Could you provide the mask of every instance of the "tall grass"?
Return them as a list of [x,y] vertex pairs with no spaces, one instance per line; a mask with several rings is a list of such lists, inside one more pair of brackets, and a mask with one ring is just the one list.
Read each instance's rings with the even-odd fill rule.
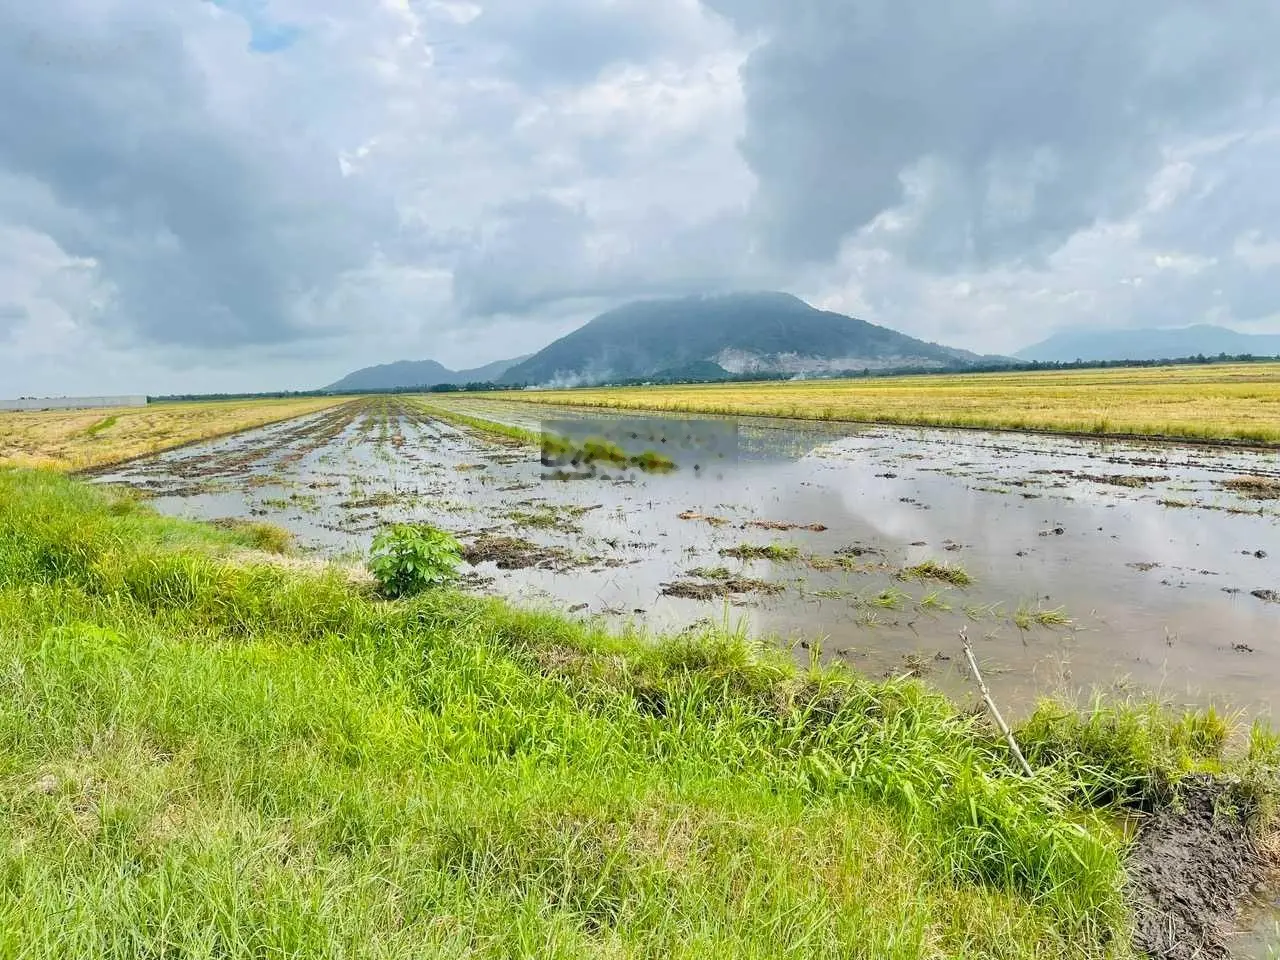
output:
[[[311,575],[242,561],[246,533],[156,517],[136,502],[41,472],[0,473],[0,956],[123,957],[994,957],[1129,956],[1119,838],[1100,803],[1103,787],[1144,763],[1134,737],[1078,761],[1089,719],[1041,723],[1037,778],[1019,777],[998,734],[916,682],[872,683],[845,671],[801,670],[739,636],[717,632],[671,639],[625,636],[451,591],[388,604],[360,591],[336,573]],[[1222,745],[1195,740],[1198,720],[1189,734],[1205,757]]]

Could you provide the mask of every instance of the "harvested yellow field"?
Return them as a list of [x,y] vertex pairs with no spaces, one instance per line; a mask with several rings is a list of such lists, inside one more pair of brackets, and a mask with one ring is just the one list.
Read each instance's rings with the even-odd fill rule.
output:
[[191,443],[309,414],[346,401],[342,398],[319,398],[247,400],[158,404],[134,408],[21,412],[0,412],[0,466],[50,467],[66,471],[77,471],[117,463]]
[[534,391],[488,394],[506,399],[595,407],[788,417],[824,420],[1042,431],[1076,434],[1183,438],[1280,444],[1280,362],[1091,370],[912,376],[840,380],[822,380]]

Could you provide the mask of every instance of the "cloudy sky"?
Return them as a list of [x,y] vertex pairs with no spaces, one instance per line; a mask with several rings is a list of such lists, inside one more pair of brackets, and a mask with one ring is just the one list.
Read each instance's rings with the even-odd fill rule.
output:
[[1280,331],[1280,7],[1272,0],[969,0],[302,0],[49,0],[0,6],[0,394],[313,388],[366,363],[427,356],[464,367],[536,349],[605,308],[638,297],[709,290],[775,288],[918,336],[976,350],[1011,352],[1063,327],[1221,323],[1249,331]]

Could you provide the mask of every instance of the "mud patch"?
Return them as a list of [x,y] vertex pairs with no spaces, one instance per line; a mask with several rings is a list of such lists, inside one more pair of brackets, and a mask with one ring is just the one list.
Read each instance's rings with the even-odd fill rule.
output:
[[482,535],[464,547],[461,555],[468,564],[475,566],[492,561],[500,570],[511,570],[535,568],[559,571],[567,570],[590,561],[580,561],[568,551],[561,548],[542,545],[517,537]]
[[702,521],[714,526],[721,526],[729,522],[727,519],[719,516],[700,513],[694,510],[687,510],[677,515],[679,520],[694,521]]
[[743,528],[753,528],[777,531],[787,531],[800,530],[812,532],[824,532],[828,529],[826,525],[819,523],[793,523],[777,521],[756,520],[744,523]]
[[748,594],[765,595],[780,595],[785,589],[782,585],[754,578],[738,577],[730,577],[699,582],[690,580],[685,580],[664,584],[661,591],[664,596],[703,601]]
[[1273,500],[1280,499],[1280,480],[1261,476],[1242,476],[1222,481],[1218,484],[1223,488],[1235,493],[1243,498],[1261,500]]
[[1254,838],[1250,822],[1257,812],[1256,804],[1241,788],[1200,775],[1182,781],[1179,806],[1155,813],[1144,826],[1128,860],[1128,890],[1135,916],[1134,946],[1155,960],[1226,960],[1230,956],[1224,941],[1226,923],[1233,918],[1252,887],[1266,876],[1268,859]]
[[1172,479],[1167,475],[1137,475],[1119,474],[1093,475],[1083,473],[1077,474],[1078,478],[1100,484],[1133,488],[1143,488],[1152,484],[1166,482]]

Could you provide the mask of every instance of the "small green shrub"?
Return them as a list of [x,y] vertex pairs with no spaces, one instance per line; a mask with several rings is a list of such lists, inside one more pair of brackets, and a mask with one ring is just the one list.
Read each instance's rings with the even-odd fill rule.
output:
[[370,568],[383,595],[392,599],[416,595],[428,589],[446,584],[455,579],[461,559],[461,547],[457,540],[446,532],[427,525],[401,525],[393,526],[379,534],[373,541]]

